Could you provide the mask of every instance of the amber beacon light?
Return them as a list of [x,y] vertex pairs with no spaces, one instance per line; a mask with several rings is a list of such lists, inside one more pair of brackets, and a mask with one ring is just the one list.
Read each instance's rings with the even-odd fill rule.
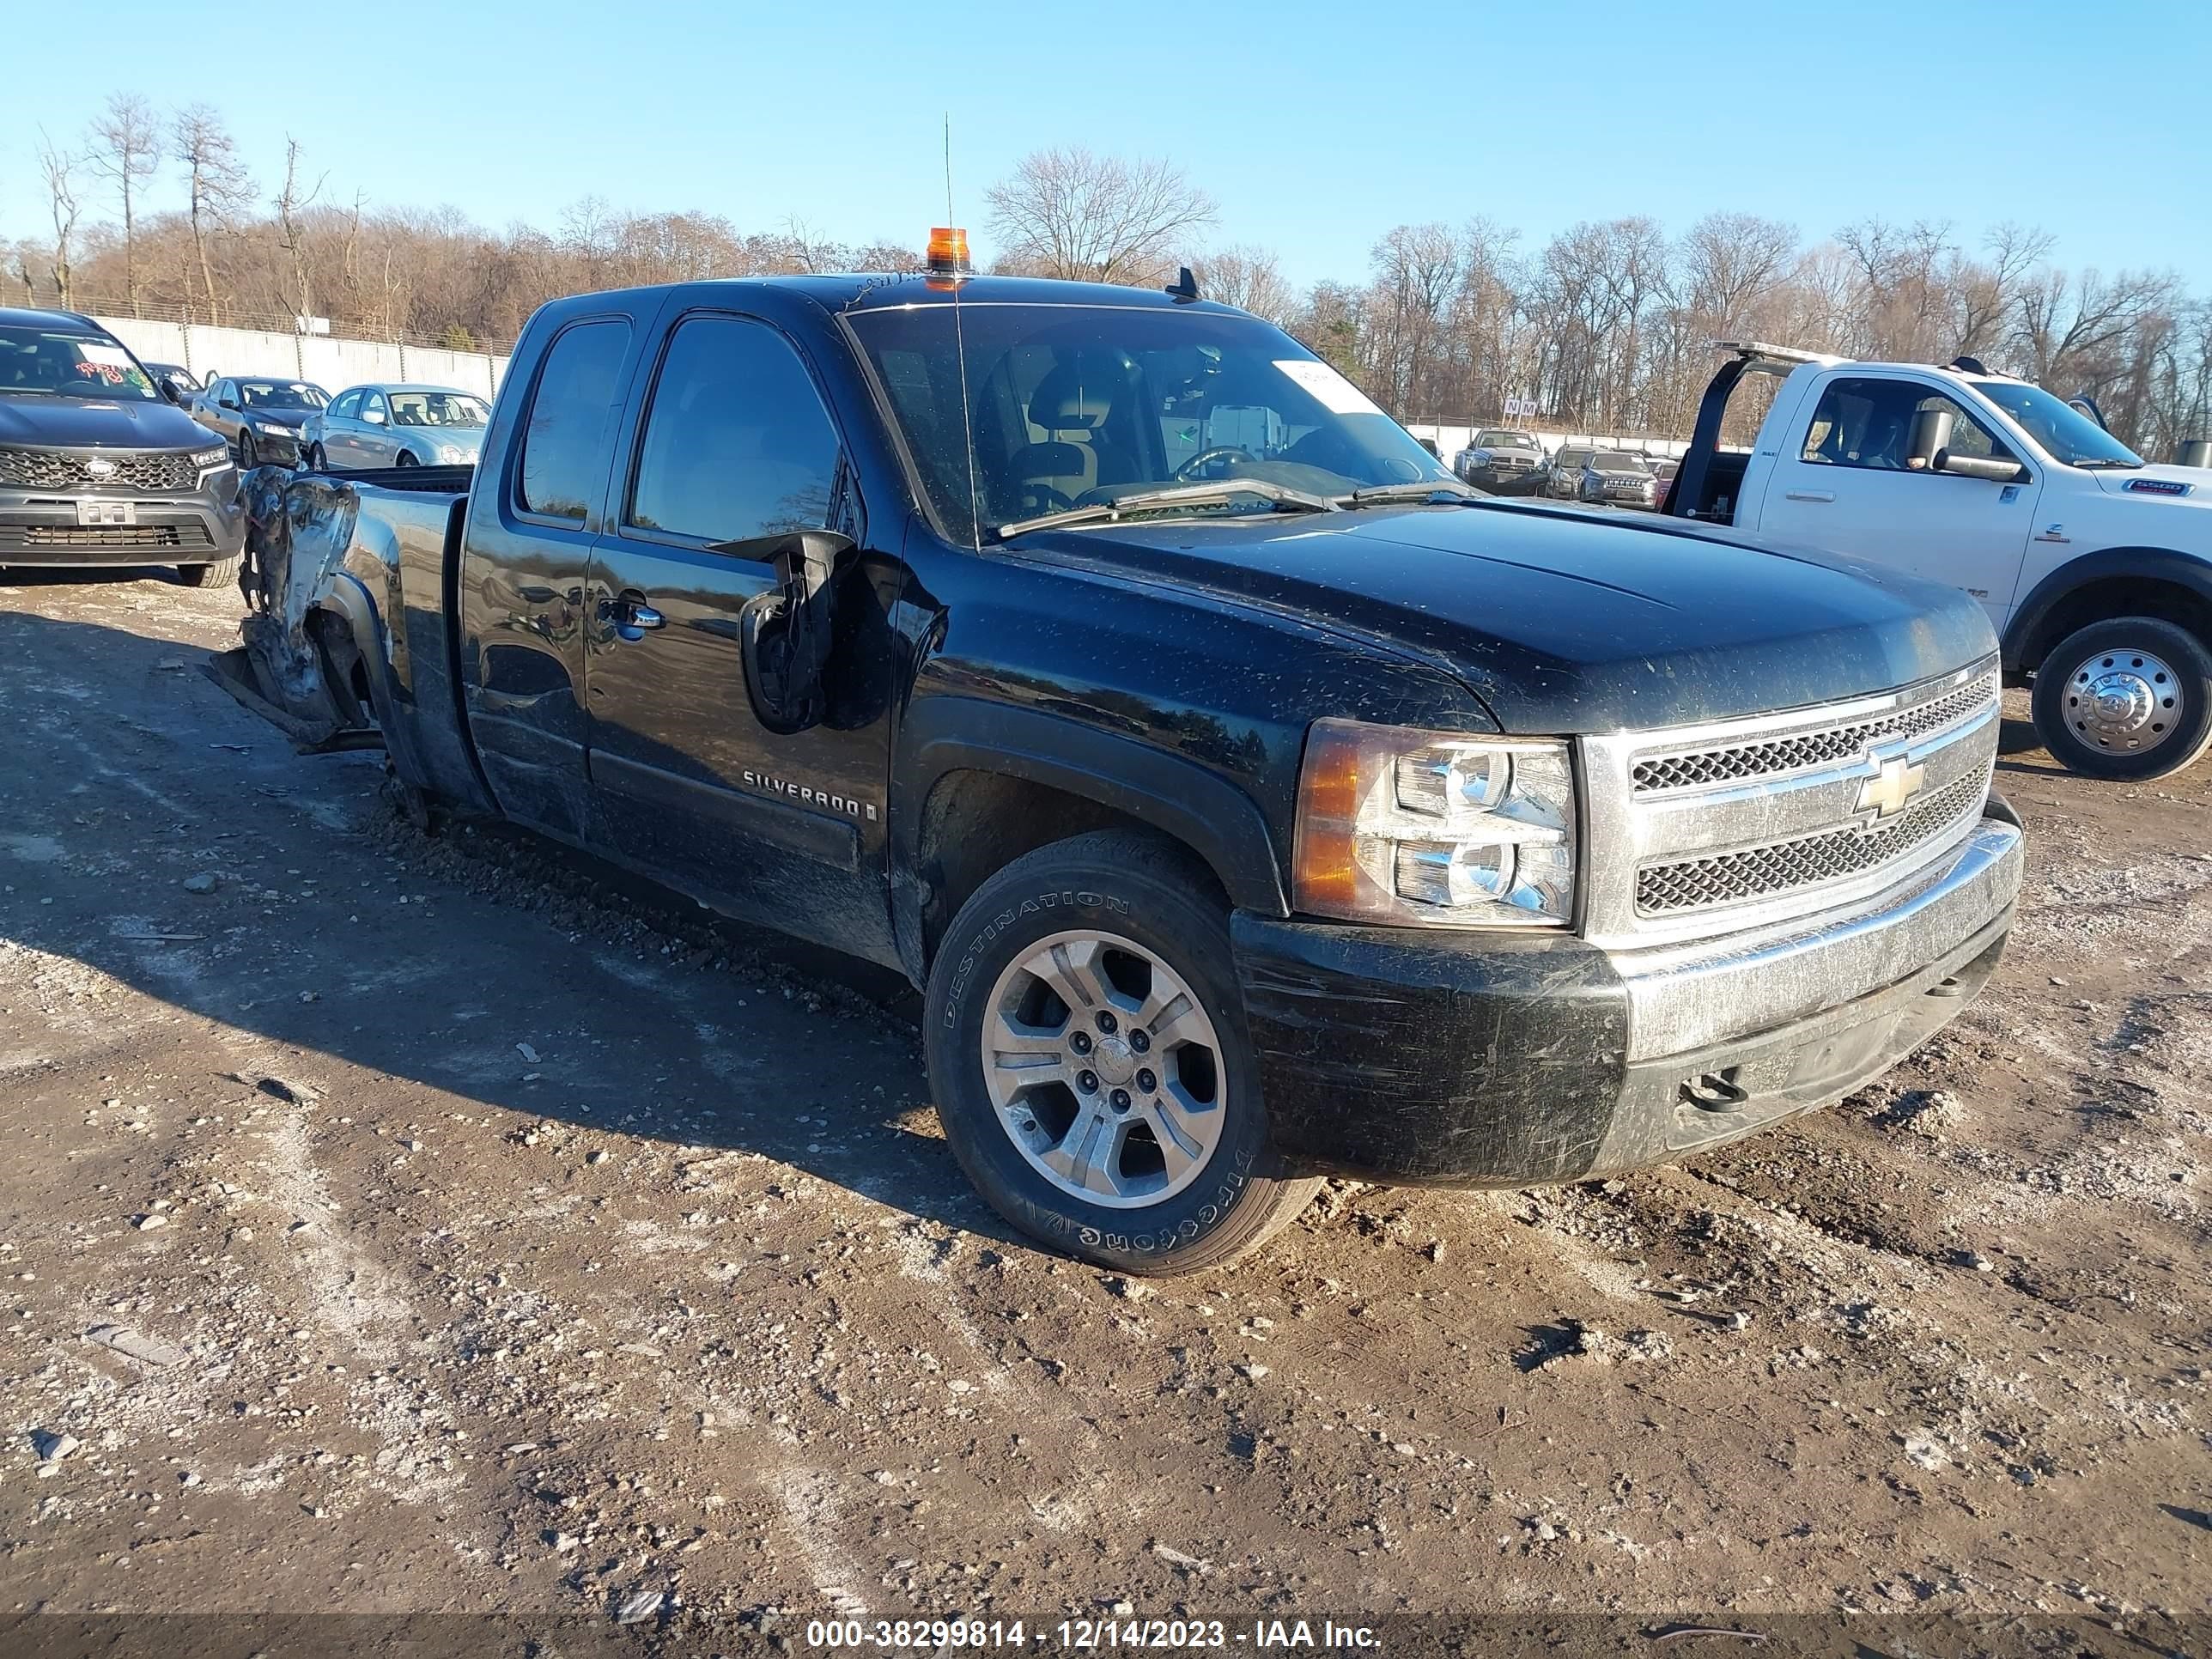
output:
[[940,227],[931,229],[927,247],[927,266],[930,274],[946,276],[972,275],[967,235],[964,228]]

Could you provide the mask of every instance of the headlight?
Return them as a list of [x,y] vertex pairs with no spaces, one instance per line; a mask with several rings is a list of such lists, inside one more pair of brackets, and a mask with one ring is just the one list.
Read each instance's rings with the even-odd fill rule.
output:
[[437,452],[439,462],[447,465],[458,465],[465,464],[469,459],[466,451],[458,445],[441,445]]
[[1331,719],[1312,726],[1300,781],[1294,854],[1294,905],[1302,913],[1344,920],[1439,927],[1560,927],[1571,921],[1574,905],[1576,811],[1572,769],[1566,744],[1556,740],[1474,738]]
[[192,453],[190,459],[198,472],[204,475],[210,472],[219,471],[232,465],[233,458],[226,447],[217,446]]

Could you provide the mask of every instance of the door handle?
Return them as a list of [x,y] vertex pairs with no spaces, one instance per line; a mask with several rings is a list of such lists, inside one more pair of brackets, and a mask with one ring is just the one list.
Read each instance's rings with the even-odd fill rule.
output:
[[636,641],[647,632],[665,628],[667,620],[659,611],[647,604],[641,594],[629,592],[603,599],[599,608],[601,622],[611,624],[617,635],[625,641]]
[[1785,492],[1787,500],[1797,501],[1818,503],[1833,503],[1835,497],[1832,491],[1798,490],[1793,489]]

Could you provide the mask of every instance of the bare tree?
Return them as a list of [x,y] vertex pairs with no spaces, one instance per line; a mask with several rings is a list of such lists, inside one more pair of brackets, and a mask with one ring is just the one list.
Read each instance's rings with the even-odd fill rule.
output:
[[76,192],[75,173],[81,158],[56,148],[42,128],[38,158],[42,179],[48,192],[54,236],[52,264],[52,279],[63,309],[71,308],[73,295],[72,246],[82,206]]
[[94,119],[89,131],[90,163],[97,173],[116,184],[121,211],[124,246],[125,298],[136,316],[139,307],[136,255],[136,203],[139,186],[155,176],[161,157],[161,133],[149,104],[137,94],[112,93],[101,114]]
[[279,234],[278,245],[289,258],[291,280],[283,291],[284,301],[295,317],[303,319],[313,316],[313,285],[307,238],[306,215],[320,192],[325,175],[319,177],[314,185],[303,192],[300,178],[300,144],[288,134],[283,186],[275,201]]
[[1166,160],[1125,161],[1077,148],[1038,150],[1023,158],[1012,175],[988,190],[991,230],[1000,243],[1007,266],[1024,273],[1143,286],[1173,276],[1178,243],[1214,221],[1215,204]]
[[1297,313],[1297,298],[1282,276],[1275,255],[1264,249],[1234,245],[1193,260],[1193,267],[1203,297],[1238,307],[1279,325],[1285,324]]
[[245,210],[252,196],[249,179],[237,155],[234,142],[216,112],[204,104],[195,104],[176,113],[170,131],[173,157],[186,168],[189,189],[187,212],[201,294],[211,320],[219,320],[216,286],[209,249],[211,234]]

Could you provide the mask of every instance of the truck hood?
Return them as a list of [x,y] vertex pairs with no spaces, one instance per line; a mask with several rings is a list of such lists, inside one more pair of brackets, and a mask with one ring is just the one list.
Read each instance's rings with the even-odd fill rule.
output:
[[1449,666],[1510,733],[1583,733],[1729,718],[1834,701],[1913,683],[1970,664],[1996,648],[1982,609],[1964,593],[1839,556],[1801,550],[1777,551],[1666,520],[1645,521],[1503,502],[1195,523],[1152,522],[1037,532],[1021,538],[1020,552],[1122,579],[1169,584],[1221,599],[1361,632]]
[[166,402],[125,402],[27,394],[0,395],[0,443],[132,449],[173,449],[202,446],[210,441],[207,432],[181,410]]
[[[2212,506],[2212,469],[2153,463],[2135,470],[2098,470],[2091,474],[2103,493],[2125,499],[2202,507]],[[2168,493],[2175,486],[2179,486],[2186,493]],[[2139,483],[2150,488],[2133,488]]]

